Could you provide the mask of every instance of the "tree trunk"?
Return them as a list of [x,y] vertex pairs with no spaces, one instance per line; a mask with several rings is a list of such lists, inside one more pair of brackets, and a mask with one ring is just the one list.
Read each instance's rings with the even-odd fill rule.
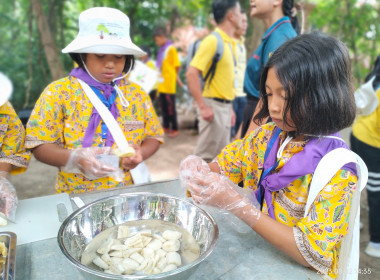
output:
[[246,45],[247,53],[248,57],[252,56],[254,52],[257,48],[261,42],[262,36],[264,35],[265,31],[265,27],[262,21],[256,18],[252,18],[251,21],[253,27],[253,31],[250,37],[246,38]]
[[59,55],[54,39],[52,38],[47,19],[43,11],[42,5],[40,0],[30,0],[30,1],[35,18],[36,18],[37,28],[39,32],[40,39],[43,46],[46,57],[50,70],[53,80],[56,80],[66,76],[63,65],[59,57]]

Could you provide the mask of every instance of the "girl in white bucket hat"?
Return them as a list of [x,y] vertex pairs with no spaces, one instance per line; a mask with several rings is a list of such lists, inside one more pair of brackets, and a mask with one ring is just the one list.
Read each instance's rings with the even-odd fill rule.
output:
[[141,87],[127,80],[126,76],[134,65],[134,58],[146,54],[131,41],[129,30],[130,26],[129,18],[117,9],[102,7],[95,7],[82,12],[79,17],[79,31],[77,37],[61,52],[68,53],[79,66],[71,71],[68,77],[51,83],[43,92],[36,104],[27,126],[26,146],[31,149],[38,160],[59,168],[56,186],[57,192],[76,193],[129,185],[135,183],[129,170],[136,170],[136,166],[156,152],[163,141],[163,131],[148,95]]
[[13,88],[11,82],[4,74],[0,73],[0,146],[0,225],[6,225],[8,220],[14,220],[18,200],[15,188],[10,181],[10,175],[24,172],[28,165],[30,157],[30,152],[26,151],[24,147],[25,131],[21,122],[11,104],[8,100],[11,95]]

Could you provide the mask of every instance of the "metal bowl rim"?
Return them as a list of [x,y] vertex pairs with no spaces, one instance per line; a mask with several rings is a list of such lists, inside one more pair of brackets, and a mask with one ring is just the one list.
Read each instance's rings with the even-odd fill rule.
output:
[[[214,249],[219,238],[219,231],[217,223],[209,213],[191,201],[178,197],[163,193],[141,192],[134,192],[132,193],[124,193],[110,196],[96,200],[79,208],[69,215],[63,222],[59,229],[57,239],[60,250],[73,265],[85,272],[108,279],[163,279],[169,276],[177,274],[196,266],[209,256]],[[71,220],[72,218],[95,204],[108,200],[125,196],[139,196],[137,195],[159,196],[179,200],[185,203],[191,204],[197,208],[210,220],[213,225],[214,231],[214,236],[209,248],[196,260],[186,265],[171,271],[152,275],[114,275],[106,273],[93,269],[82,264],[73,258],[68,252],[63,243],[64,236],[63,232],[67,225]]]

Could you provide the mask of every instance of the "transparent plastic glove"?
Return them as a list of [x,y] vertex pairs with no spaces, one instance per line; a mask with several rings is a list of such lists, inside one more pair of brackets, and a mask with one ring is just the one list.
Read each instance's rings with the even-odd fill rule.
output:
[[70,155],[69,159],[65,166],[61,168],[62,171],[68,173],[77,173],[81,174],[90,180],[98,179],[105,177],[111,177],[118,181],[122,181],[124,177],[124,173],[122,171],[118,166],[119,165],[119,161],[118,157],[110,154],[110,147],[91,147],[87,148],[79,148],[72,151]]
[[196,203],[213,206],[231,212],[243,220],[252,228],[260,218],[261,212],[258,207],[258,203],[253,193],[253,191],[240,188],[232,182],[226,177],[218,173],[210,172],[209,174],[203,175],[199,173],[194,175],[194,177],[189,181],[187,186],[190,190],[193,199]]
[[195,175],[200,176],[204,175],[205,176],[211,172],[211,171],[208,165],[203,159],[199,157],[194,155],[190,155],[185,158],[185,159],[181,161],[180,166],[179,176],[180,180],[184,187],[186,187],[187,183],[194,178]]
[[10,176],[9,172],[0,171],[0,225],[7,225],[8,221],[9,220],[14,221],[15,219],[16,210],[18,202],[18,199],[16,191],[14,187],[9,180]]

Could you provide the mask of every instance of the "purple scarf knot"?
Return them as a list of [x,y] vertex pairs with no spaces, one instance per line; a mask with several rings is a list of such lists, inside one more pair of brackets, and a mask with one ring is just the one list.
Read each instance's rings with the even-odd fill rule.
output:
[[168,39],[167,39],[166,43],[160,47],[157,56],[156,61],[156,65],[157,69],[161,69],[162,63],[164,59],[165,53],[167,48],[172,45],[172,41]]
[[[99,82],[93,79],[83,68],[77,67],[72,70],[69,75],[77,78],[85,82],[91,87],[93,87],[101,91],[106,100],[109,100],[115,90],[111,84],[107,84]],[[96,130],[102,120],[101,116],[100,116],[95,107],[94,107],[91,115],[90,120],[85,133],[82,144],[83,147],[91,147]],[[109,130],[108,129],[107,136],[105,145],[110,147],[114,144],[114,140]],[[110,111],[116,120],[118,114],[118,110],[115,102],[111,103]],[[120,80],[116,80],[114,84],[120,84]]]
[[[273,203],[272,202],[272,193],[280,190],[284,188],[289,184],[299,178],[308,174],[313,174],[322,157],[331,151],[337,148],[344,148],[349,149],[344,141],[334,138],[325,137],[321,138],[313,137],[306,144],[303,150],[293,155],[284,165],[278,173],[269,174],[261,180],[260,188],[259,188],[255,191],[256,197],[259,197],[259,193],[260,189],[264,192],[264,199],[265,199],[270,217],[275,219]],[[277,158],[277,152],[279,148],[280,137],[277,138],[267,157],[264,161],[263,172],[276,164]],[[348,170],[357,175],[356,165],[353,163],[349,163],[343,166],[343,169]],[[339,133],[335,133],[329,136],[340,137]],[[275,133],[274,133],[277,128],[272,132],[272,138]]]

